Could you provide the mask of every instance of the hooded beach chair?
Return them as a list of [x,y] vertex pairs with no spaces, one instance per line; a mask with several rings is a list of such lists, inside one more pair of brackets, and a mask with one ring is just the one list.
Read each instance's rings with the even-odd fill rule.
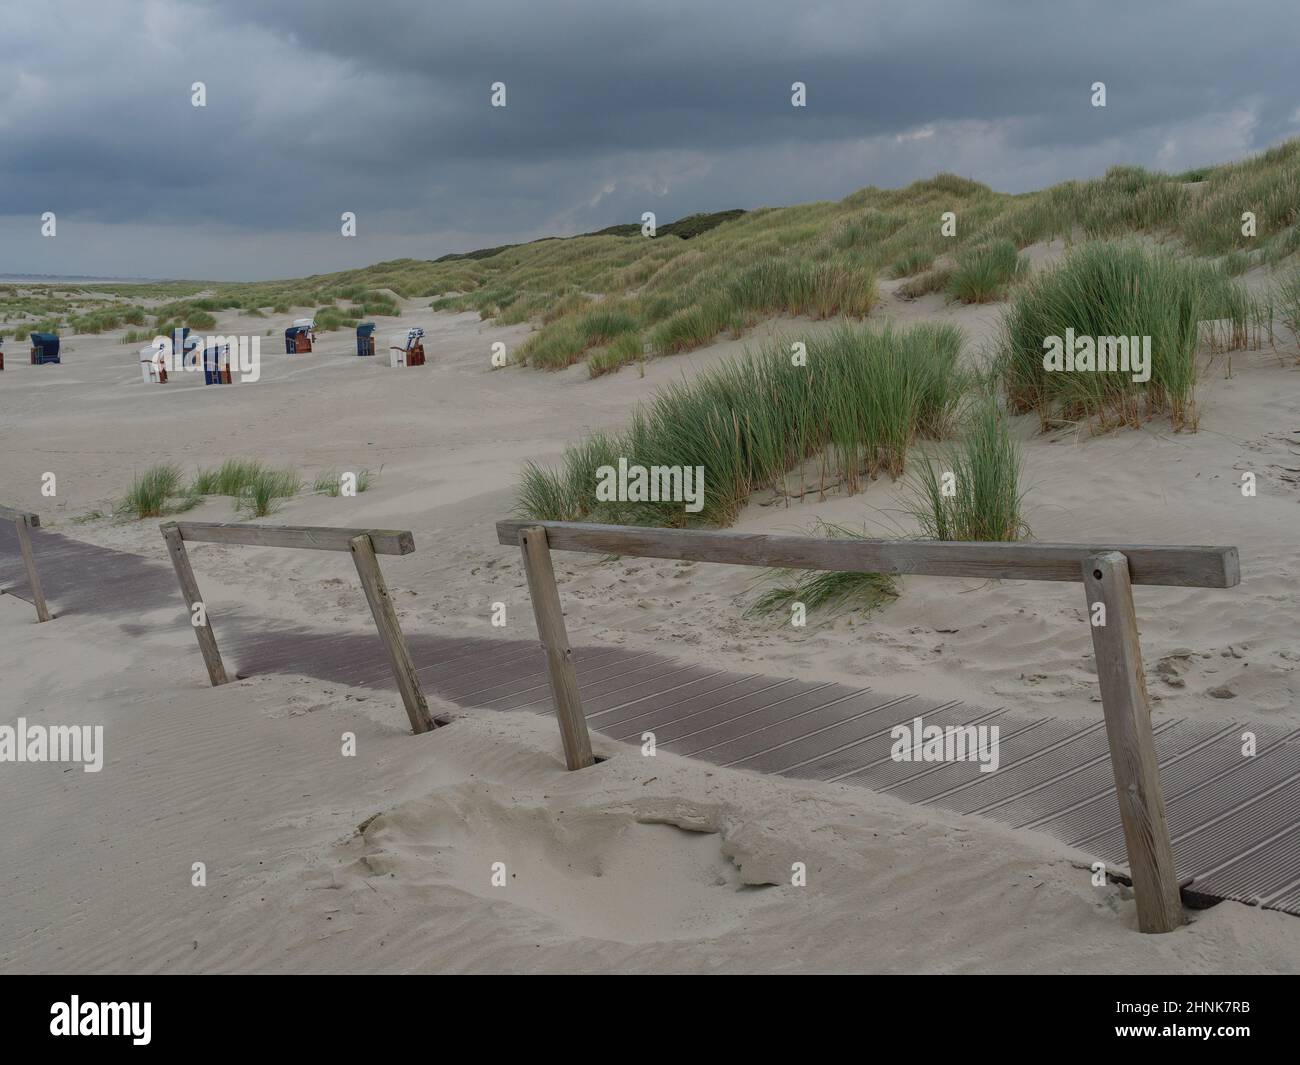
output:
[[190,366],[198,366],[200,338],[196,336],[191,336],[191,327],[179,327],[173,331],[172,339],[173,347],[173,368],[184,368]]
[[204,384],[227,384],[232,383],[231,372],[229,364],[230,352],[228,343],[222,345],[205,348],[203,354]]
[[168,379],[166,361],[158,349],[151,345],[139,349],[139,356],[141,365],[143,382],[148,383],[166,383]]
[[394,367],[401,365],[407,366],[424,365],[425,357],[422,341],[424,330],[420,327],[412,327],[405,335],[399,334],[394,336],[390,345],[390,365]]
[[60,339],[56,334],[44,333],[31,333],[32,348],[30,352],[31,362],[34,365],[49,363],[61,363],[60,350]]
[[357,325],[356,331],[357,351],[357,356],[373,356],[375,351],[374,333],[376,326],[374,322],[362,322]]
[[312,351],[311,331],[308,327],[301,325],[293,325],[285,330],[285,351],[290,354],[303,353],[308,353]]

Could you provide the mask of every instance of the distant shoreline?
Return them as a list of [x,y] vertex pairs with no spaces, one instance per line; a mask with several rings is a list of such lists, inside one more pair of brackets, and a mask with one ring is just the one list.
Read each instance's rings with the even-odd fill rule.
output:
[[159,283],[165,279],[124,277],[98,277],[73,275],[13,274],[0,274],[0,284],[133,284]]

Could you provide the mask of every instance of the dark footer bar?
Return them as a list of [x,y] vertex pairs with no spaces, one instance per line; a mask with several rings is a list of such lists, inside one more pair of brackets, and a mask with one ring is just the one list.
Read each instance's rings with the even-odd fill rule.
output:
[[[531,1032],[534,1049],[555,1027],[557,1005],[542,993],[502,996],[476,986],[457,1002],[466,985],[415,977],[335,976],[94,976],[12,976],[0,985],[0,1044],[10,1061],[14,1050],[97,1052],[110,1043],[129,1051],[195,1049],[204,1052],[273,1049],[381,1052],[426,1039],[431,1055],[452,1035],[463,1045],[480,1031],[494,1050],[499,1037]],[[1282,1048],[1293,1044],[1296,985],[1284,977],[1090,977],[992,976],[939,983],[892,976],[866,976],[836,994],[860,997],[861,1007],[848,1014],[803,1003],[787,987],[766,992],[782,1003],[755,1010],[752,996],[765,994],[754,986],[728,1008],[700,1010],[701,1001],[724,1002],[717,995],[686,987],[643,989],[643,1008],[622,1014],[621,1026],[653,1025],[659,1038],[675,1027],[673,1013],[680,1008],[694,1017],[693,1026],[711,1025],[732,1046],[786,1036],[808,1058],[844,1056],[812,1024],[813,1016],[840,1018],[833,1027],[874,1036],[923,1034],[927,1049],[970,1049],[972,1042],[1000,1048],[1093,1047],[1100,1042],[1176,1044],[1181,1055],[1194,1043],[1228,1053],[1233,1043]],[[504,1031],[496,1024],[478,1027],[491,1010],[509,1014]],[[737,1029],[735,1011],[742,1001],[750,1027]],[[592,1037],[603,1022],[592,1016]]]

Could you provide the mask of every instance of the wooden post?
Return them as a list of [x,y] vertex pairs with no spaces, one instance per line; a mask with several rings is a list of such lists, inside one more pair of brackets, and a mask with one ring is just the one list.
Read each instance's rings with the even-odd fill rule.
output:
[[23,560],[39,623],[50,621],[50,616],[39,577],[31,545],[29,517],[24,514],[15,518],[14,522],[21,555]]
[[[1127,558],[1116,551],[1095,554],[1084,561],[1082,571],[1107,733],[1121,817],[1136,900],[1139,928],[1144,933],[1170,932],[1184,922],[1155,751]],[[1105,605],[1104,625],[1095,624],[1098,603]]]
[[431,715],[387,588],[382,575],[370,537],[364,534],[349,539],[350,550],[380,636],[387,652],[396,682],[410,720],[413,732],[419,734],[438,727]]
[[520,530],[519,537],[538,632],[547,654],[549,677],[561,733],[567,769],[574,770],[593,765],[594,760],[556,583],[545,528],[530,525]]
[[[167,523],[161,528],[187,607],[190,622],[193,627],[212,685],[217,686],[227,683],[228,679],[206,608],[203,603],[181,534],[175,523]],[[195,625],[195,605],[202,605],[202,625]]]

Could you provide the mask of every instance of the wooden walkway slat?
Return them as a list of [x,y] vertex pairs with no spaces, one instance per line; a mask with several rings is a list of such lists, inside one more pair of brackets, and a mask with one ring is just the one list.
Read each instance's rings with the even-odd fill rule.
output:
[[[1041,752],[1077,736],[1093,725],[1075,720],[1027,719],[1008,715],[997,719],[1001,740],[998,773],[1027,763]],[[914,778],[888,790],[901,798],[924,804],[936,803],[941,800],[946,808],[951,808],[958,793],[963,794],[979,782],[997,774],[982,773],[974,762],[943,764],[919,778]]]
[[897,724],[909,723],[921,712],[926,723],[943,727],[996,724],[1003,728],[1002,739],[1011,731],[1004,726],[1005,711],[995,711],[955,701],[927,704],[910,695],[904,700],[888,704],[875,723],[875,729],[860,740],[844,744],[832,749],[802,769],[829,781],[855,784],[884,792],[898,787],[934,771],[942,763],[920,763],[894,760],[891,755],[894,742],[889,731]]
[[[1018,795],[1001,805],[992,815],[1016,828],[1042,828],[1068,840],[1084,839],[1110,827],[1114,800],[1113,776],[1107,760],[1101,763],[1085,762],[1063,780],[1054,797],[1055,801],[1051,809],[1031,795]],[[1209,729],[1196,723],[1178,722],[1153,730],[1156,754],[1160,761],[1166,797],[1176,793],[1176,780],[1185,769],[1185,763],[1207,757],[1207,748],[1215,742],[1214,734],[1228,735],[1224,730]],[[1108,801],[1112,805],[1099,812]]]
[[[615,739],[639,743],[643,732],[653,732],[659,748],[721,765],[808,779],[848,783],[1015,827],[1041,830],[1123,869],[1127,858],[1103,722],[1065,719],[820,682],[725,671],[634,648],[580,645],[573,655],[589,727]],[[1166,721],[1153,727],[1178,875],[1195,894],[1239,900],[1300,915],[1300,731],[1263,723]],[[55,618],[81,614],[119,619],[124,631],[138,638],[162,626],[189,624],[168,563],[103,548],[34,528],[33,549]],[[545,654],[537,640],[510,638],[485,628],[482,635],[446,637],[407,632],[412,659],[424,689],[462,706],[553,713]],[[374,632],[309,630],[223,608],[214,623],[223,649],[240,674],[283,672],[388,691],[395,689],[382,642]],[[977,763],[894,762],[890,729],[919,716],[925,724],[998,725],[999,771],[981,774]],[[7,523],[0,523],[0,589],[30,601],[16,538]],[[1255,757],[1241,756],[1241,732],[1248,727],[1258,737]],[[202,683],[201,661],[194,655],[195,684]]]
[[[545,693],[550,691],[545,658],[539,650],[538,668],[504,685],[496,685],[468,699],[464,705],[491,709],[508,710],[522,709],[535,703],[540,706],[547,705]],[[593,648],[590,660],[582,672],[589,682],[594,678],[614,677],[627,673],[632,663],[651,659],[650,655],[624,657],[618,653],[598,657]]]
[[636,704],[605,712],[599,719],[592,719],[593,726],[615,739],[624,740],[637,738],[646,730],[654,731],[657,739],[666,730],[678,727],[693,716],[769,689],[782,682],[772,677],[756,675],[724,674],[725,684],[664,705],[652,701],[650,705]]
[[691,752],[725,766],[734,766],[770,772],[822,755],[878,731],[881,720],[883,693],[831,685],[789,701],[728,722],[728,726],[739,724],[738,734],[724,736],[716,729],[698,738]]
[[[654,715],[656,723],[654,730],[658,742],[671,742],[693,734],[690,730],[710,727],[716,721],[743,712],[745,708],[783,700],[805,689],[805,683],[786,678],[763,677],[747,681],[738,681],[722,692],[693,697],[674,707],[672,715],[665,719],[659,712]],[[616,738],[622,738],[644,730],[648,726],[643,713],[608,724],[602,722],[598,726]]]
[[[969,789],[951,805],[963,813],[977,813],[987,816],[1019,796],[1032,794],[1041,789],[1058,786],[1085,769],[1107,762],[1109,758],[1108,742],[1104,730],[1104,722],[1100,728],[1084,730],[1061,746],[1031,761],[1014,766],[1007,774],[998,773],[986,778],[978,785]],[[1173,722],[1162,722],[1153,726],[1153,735],[1173,726]]]
[[711,670],[702,675],[686,681],[677,686],[639,696],[587,714],[589,721],[607,732],[624,721],[644,718],[666,711],[671,714],[681,705],[698,697],[715,696],[720,691],[731,689],[744,677],[740,675],[718,670]]

